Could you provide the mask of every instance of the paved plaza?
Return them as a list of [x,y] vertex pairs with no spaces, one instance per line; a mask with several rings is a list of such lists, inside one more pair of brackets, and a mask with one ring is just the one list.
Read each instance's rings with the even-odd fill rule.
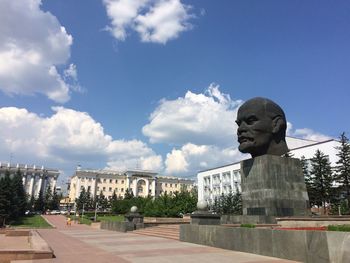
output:
[[40,235],[47,241],[54,251],[56,258],[47,260],[38,260],[16,261],[13,263],[73,263],[82,262],[87,263],[91,262],[106,263],[122,263],[127,262],[132,263],[179,262],[183,263],[198,262],[218,262],[222,263],[231,262],[269,263],[296,262],[281,259],[262,256],[210,247],[163,238],[141,235],[129,232],[125,233],[95,229],[86,225],[74,224],[70,227],[65,225],[65,217],[61,216],[46,216],[47,220],[53,224],[56,228],[39,230]]

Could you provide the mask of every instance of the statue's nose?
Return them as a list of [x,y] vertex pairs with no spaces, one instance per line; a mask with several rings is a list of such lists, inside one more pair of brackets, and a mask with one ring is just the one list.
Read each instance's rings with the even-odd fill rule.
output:
[[247,128],[247,127],[245,122],[241,122],[237,130],[237,133],[240,134],[248,129]]

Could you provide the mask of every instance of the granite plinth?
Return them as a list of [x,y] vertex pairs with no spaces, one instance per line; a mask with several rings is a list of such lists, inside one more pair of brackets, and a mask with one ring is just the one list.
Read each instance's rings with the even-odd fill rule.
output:
[[191,224],[200,225],[219,225],[221,216],[217,214],[213,214],[209,212],[205,211],[195,211],[195,212],[191,214]]
[[[299,159],[282,157],[271,155],[265,155],[246,160],[241,162],[241,174],[242,196],[243,216],[275,217],[294,216],[304,216],[308,215],[308,196]],[[269,223],[260,221],[259,223]]]

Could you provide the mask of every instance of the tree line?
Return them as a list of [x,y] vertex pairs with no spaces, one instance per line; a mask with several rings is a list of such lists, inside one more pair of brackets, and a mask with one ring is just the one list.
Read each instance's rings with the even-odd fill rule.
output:
[[24,215],[26,211],[34,211],[42,213],[49,209],[51,210],[58,209],[61,196],[57,194],[56,189],[54,189],[53,194],[49,186],[44,194],[41,190],[38,197],[30,197],[26,192],[24,187],[22,178],[22,174],[19,169],[12,177],[7,169],[4,176],[0,178],[0,226],[6,225],[5,223],[18,218]]
[[[340,145],[336,147],[338,160],[333,168],[329,160],[329,156],[319,150],[317,150],[312,158],[308,160],[303,156],[301,158],[301,165],[309,198],[310,206],[323,207],[325,212],[326,207],[330,208],[329,212],[333,214],[350,214],[350,144],[348,139],[344,132],[339,136]],[[231,192],[226,195],[222,194],[221,196],[215,198],[211,208],[214,211],[221,214],[242,214],[242,202],[241,195],[237,189],[235,194]],[[289,153],[284,157],[293,157],[293,155]]]
[[336,147],[338,159],[334,167],[331,166],[328,155],[318,150],[312,158],[308,160],[303,157],[301,159],[302,168],[309,197],[310,205],[325,208],[330,206],[331,210],[330,213],[337,214],[340,209],[341,214],[349,214],[350,212],[349,208],[350,200],[350,144],[348,139],[344,132],[339,136],[340,145]]
[[110,211],[116,214],[127,214],[132,206],[137,206],[139,212],[145,216],[156,217],[181,217],[183,214],[190,213],[196,210],[196,207],[198,200],[196,188],[188,192],[185,188],[175,192],[171,195],[166,194],[156,197],[146,196],[148,197],[135,197],[132,192],[127,189],[123,198],[118,198],[114,191],[112,196],[109,200],[104,196],[102,191],[94,198],[91,196],[90,191],[87,191],[83,188],[79,196],[76,200],[76,204],[77,210],[81,210],[84,208],[85,211],[97,209],[99,211]]

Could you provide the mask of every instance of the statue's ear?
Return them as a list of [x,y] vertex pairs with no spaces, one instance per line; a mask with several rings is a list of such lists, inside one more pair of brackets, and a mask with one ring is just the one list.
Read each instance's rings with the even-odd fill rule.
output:
[[275,134],[279,133],[285,125],[283,118],[280,116],[278,115],[274,117],[272,121],[272,133]]

